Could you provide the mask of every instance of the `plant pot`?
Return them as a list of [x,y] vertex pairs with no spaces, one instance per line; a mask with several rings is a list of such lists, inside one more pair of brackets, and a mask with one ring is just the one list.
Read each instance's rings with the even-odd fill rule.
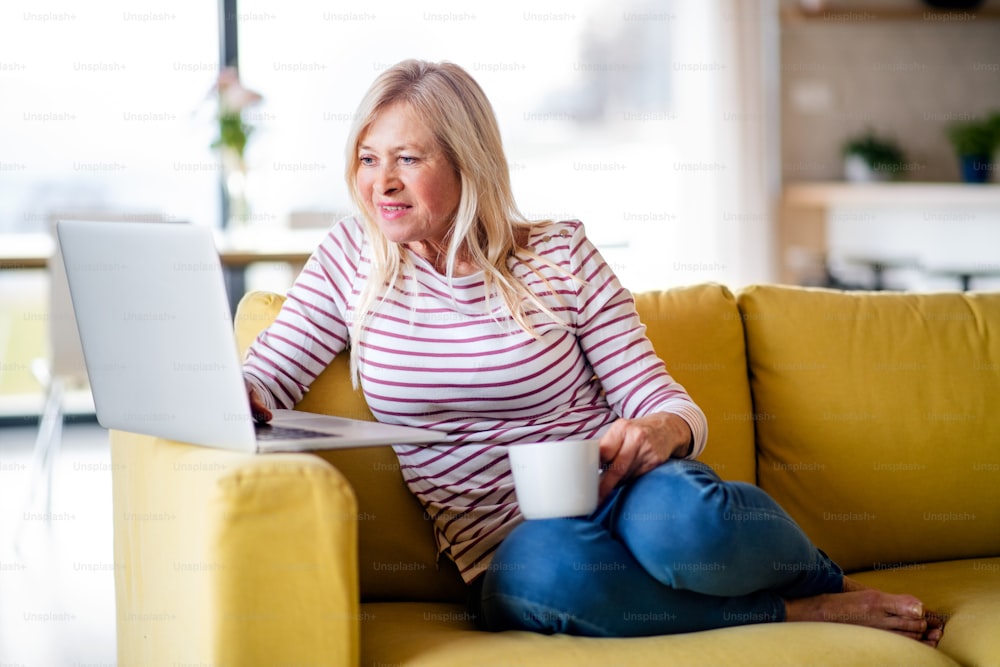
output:
[[994,169],[994,165],[989,154],[983,155],[967,155],[959,157],[961,176],[964,183],[985,183],[990,181]]
[[857,155],[847,155],[844,160],[844,171],[845,179],[849,182],[861,183],[880,182],[885,182],[891,180],[890,174],[885,171],[878,171],[872,168],[865,159]]

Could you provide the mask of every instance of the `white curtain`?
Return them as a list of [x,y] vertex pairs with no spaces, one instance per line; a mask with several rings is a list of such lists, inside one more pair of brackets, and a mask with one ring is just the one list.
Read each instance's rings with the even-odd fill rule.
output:
[[683,248],[694,271],[691,276],[719,280],[732,287],[776,280],[776,206],[780,192],[779,109],[779,52],[777,0],[714,0],[701,4],[689,0],[683,4],[691,23],[679,31],[676,67],[688,68],[677,77],[679,113],[684,118],[696,119],[682,135],[681,151],[692,168],[681,172],[684,214],[689,223],[704,227],[694,247]]

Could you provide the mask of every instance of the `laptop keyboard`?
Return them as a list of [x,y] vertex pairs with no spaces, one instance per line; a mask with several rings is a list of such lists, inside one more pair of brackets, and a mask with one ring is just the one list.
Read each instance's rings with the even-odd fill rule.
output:
[[334,434],[304,429],[279,426],[273,426],[269,424],[255,423],[255,430],[257,441],[264,441],[319,438],[328,437],[338,437]]

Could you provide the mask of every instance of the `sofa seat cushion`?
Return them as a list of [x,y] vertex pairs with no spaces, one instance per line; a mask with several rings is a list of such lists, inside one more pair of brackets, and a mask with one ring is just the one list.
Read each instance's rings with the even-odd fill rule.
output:
[[585,638],[560,635],[549,636],[525,632],[486,633],[477,630],[464,606],[444,603],[370,603],[361,606],[362,666],[391,665],[402,667],[509,667],[513,665],[536,665],[586,667],[606,667],[610,665],[703,665],[715,667],[802,667],[848,667],[852,665],[871,667],[957,666],[946,653],[884,631],[832,623],[801,623],[753,625],[680,635],[624,639]]
[[865,585],[892,592],[913,594],[924,601],[926,606],[949,617],[939,649],[961,664],[983,667],[1000,667],[1000,634],[997,629],[1000,618],[1000,558],[951,561],[888,567],[850,575]]

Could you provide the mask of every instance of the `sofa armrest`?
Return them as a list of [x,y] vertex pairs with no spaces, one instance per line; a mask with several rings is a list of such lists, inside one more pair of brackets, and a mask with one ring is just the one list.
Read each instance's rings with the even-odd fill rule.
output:
[[357,504],[352,488],[338,470],[321,458],[310,454],[255,455],[193,446],[143,435],[111,431],[113,483],[115,566],[119,663],[139,665],[204,664],[258,665],[289,664],[357,665],[359,658],[359,599],[357,565]]

